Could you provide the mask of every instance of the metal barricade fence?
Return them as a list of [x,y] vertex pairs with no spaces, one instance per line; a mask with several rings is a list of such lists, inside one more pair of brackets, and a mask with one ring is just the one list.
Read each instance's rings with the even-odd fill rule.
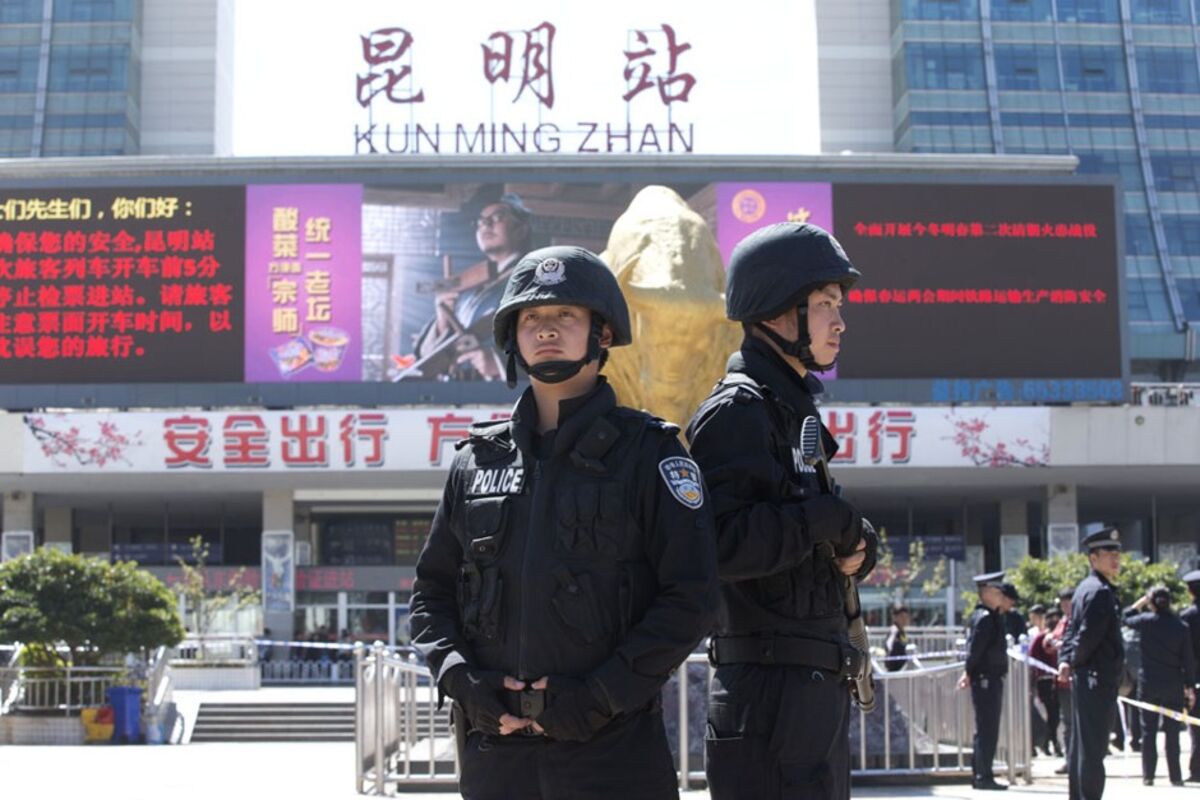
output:
[[61,712],[68,717],[86,707],[103,705],[106,701],[106,690],[117,684],[124,672],[123,667],[59,666],[55,667],[11,667],[0,670],[0,685],[10,686],[8,698],[4,698],[0,713],[17,712]]
[[[410,655],[391,655],[383,645],[355,649],[356,717],[356,792],[383,795],[388,784],[407,789],[455,784],[458,776],[457,754],[448,703],[440,710],[428,670]],[[955,688],[963,669],[962,661],[935,667],[888,672],[877,671],[877,706],[870,715],[851,707],[851,764],[853,776],[910,776],[929,775],[969,777],[974,720],[969,691]],[[997,769],[1011,781],[1032,779],[1032,746],[1030,732],[1029,671],[1024,662],[1010,657],[1010,672],[1005,684]],[[677,703],[676,749],[680,788],[704,785],[703,760],[692,757],[692,739],[704,733],[687,724],[695,680],[699,672],[705,698],[714,673],[703,653],[695,653],[679,668],[673,691],[664,694],[664,703]]]

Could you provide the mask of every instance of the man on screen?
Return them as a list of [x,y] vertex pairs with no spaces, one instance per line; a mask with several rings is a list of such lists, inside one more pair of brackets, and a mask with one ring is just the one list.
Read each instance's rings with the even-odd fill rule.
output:
[[511,269],[529,249],[532,238],[531,213],[516,194],[506,193],[482,208],[475,222],[475,240],[485,259],[459,271],[449,286],[439,286],[434,299],[435,314],[415,338],[414,354],[421,377],[437,379],[443,375],[454,380],[501,380],[503,374],[493,346],[490,331],[493,319]]

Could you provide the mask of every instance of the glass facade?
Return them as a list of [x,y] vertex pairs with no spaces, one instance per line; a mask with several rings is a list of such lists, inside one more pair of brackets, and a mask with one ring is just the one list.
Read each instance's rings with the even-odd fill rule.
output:
[[0,121],[0,157],[51,157],[111,155],[133,155],[139,152],[139,116],[140,69],[136,46],[140,38],[138,4],[131,0],[55,0],[50,20],[45,18],[43,0],[0,0]]
[[[1070,154],[1079,157],[1081,173],[1119,176],[1123,192],[1126,300],[1135,378],[1180,373],[1185,326],[1200,322],[1200,17],[1195,0],[892,0],[895,141],[899,151]],[[1180,353],[1161,352],[1164,336],[1177,335]],[[1193,363],[1184,372],[1198,373]]]

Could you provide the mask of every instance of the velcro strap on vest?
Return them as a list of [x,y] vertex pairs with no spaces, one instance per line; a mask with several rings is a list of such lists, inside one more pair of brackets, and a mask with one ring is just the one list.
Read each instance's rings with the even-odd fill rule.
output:
[[602,459],[616,443],[620,436],[620,429],[603,417],[597,417],[587,430],[577,441],[570,455],[571,462],[577,468],[599,473],[606,473],[608,470]]

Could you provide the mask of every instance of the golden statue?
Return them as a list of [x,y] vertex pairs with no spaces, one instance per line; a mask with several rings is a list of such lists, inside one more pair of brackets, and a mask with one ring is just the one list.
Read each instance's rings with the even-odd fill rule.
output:
[[606,372],[622,404],[645,410],[683,427],[714,384],[724,373],[727,356],[741,344],[741,327],[724,319],[725,274],[718,246],[707,224],[676,192],[660,185],[643,188],[614,224],[603,259],[614,272],[629,305],[634,345],[612,350]]

